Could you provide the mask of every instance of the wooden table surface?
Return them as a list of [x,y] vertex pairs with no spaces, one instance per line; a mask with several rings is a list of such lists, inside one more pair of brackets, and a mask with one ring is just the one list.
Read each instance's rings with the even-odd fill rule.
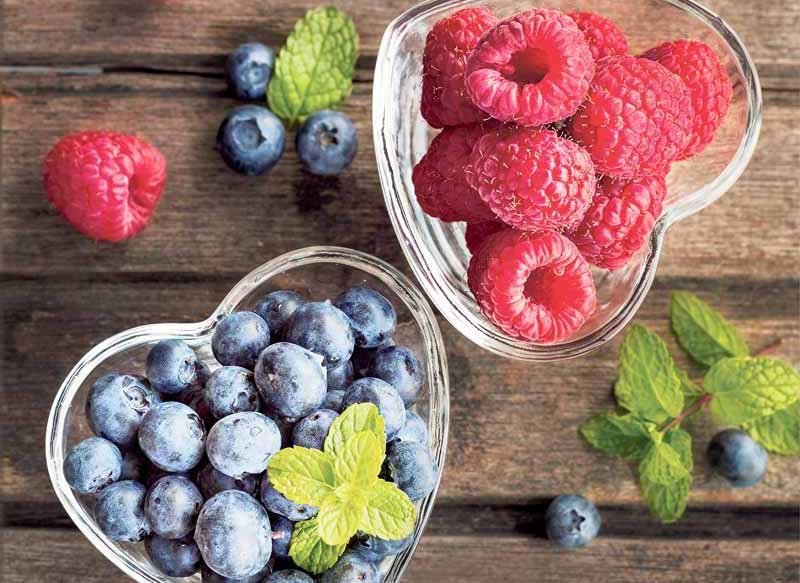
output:
[[[100,556],[73,526],[52,493],[44,462],[45,423],[52,397],[73,363],[100,339],[128,327],[159,321],[194,321],[206,315],[245,272],[282,252],[313,244],[337,244],[372,252],[409,272],[384,209],[371,141],[370,110],[372,71],[381,34],[388,21],[410,5],[410,0],[337,0],[355,19],[363,40],[354,92],[343,109],[358,125],[361,149],[353,165],[338,179],[317,179],[301,173],[291,147],[268,179],[249,179],[229,173],[212,148],[218,122],[234,103],[226,94],[221,72],[226,54],[244,40],[259,40],[277,47],[309,3],[293,1],[188,0],[160,5],[131,0],[6,0],[2,5],[0,179],[1,359],[2,397],[0,491],[2,557],[0,581],[124,581],[124,576]],[[576,434],[576,426],[592,414],[610,407],[618,340],[590,355],[568,363],[530,365],[501,359],[477,348],[440,318],[451,364],[451,425],[448,461],[433,518],[405,579],[410,582],[687,582],[792,583],[800,580],[800,463],[772,455],[767,476],[756,488],[737,490],[727,488],[705,468],[703,449],[715,429],[705,418],[692,421],[697,463],[688,511],[680,523],[662,527],[643,507],[631,466],[591,451]],[[795,0],[712,0],[709,5],[733,25],[750,49],[762,77],[765,104],[760,145],[745,175],[721,201],[671,230],[656,281],[637,318],[668,337],[668,297],[673,289],[693,290],[728,314],[755,348],[783,338],[781,354],[796,363],[800,360],[798,221],[798,173],[800,145],[800,4]],[[108,127],[145,136],[164,152],[170,164],[169,184],[152,225],[140,236],[121,246],[89,241],[72,229],[48,206],[42,191],[40,162],[51,145],[66,132]],[[602,534],[589,549],[571,553],[558,550],[542,537],[543,512],[549,499],[562,492],[582,492],[598,505],[605,521]]]

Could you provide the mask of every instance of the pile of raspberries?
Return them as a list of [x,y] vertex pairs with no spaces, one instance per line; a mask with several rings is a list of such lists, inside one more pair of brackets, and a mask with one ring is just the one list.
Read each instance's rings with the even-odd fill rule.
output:
[[532,9],[499,21],[487,7],[462,9],[436,23],[428,35],[424,52],[421,113],[432,127],[442,129],[414,169],[413,181],[418,202],[426,213],[446,222],[467,221],[466,242],[472,255],[467,281],[484,315],[509,336],[542,344],[568,340],[586,321],[596,308],[596,292],[589,264],[612,271],[624,267],[646,242],[661,212],[666,190],[665,177],[672,163],[698,154],[712,141],[729,108],[733,88],[727,73],[712,49],[701,41],[681,40],[664,43],[637,56],[630,55],[625,35],[613,21],[589,11],[569,14],[547,9]]

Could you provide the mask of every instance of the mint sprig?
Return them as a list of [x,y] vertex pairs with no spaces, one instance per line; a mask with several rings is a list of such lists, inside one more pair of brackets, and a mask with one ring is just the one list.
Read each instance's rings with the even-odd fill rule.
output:
[[276,115],[292,126],[297,125],[314,112],[336,107],[350,95],[352,88],[352,80],[359,49],[359,37],[353,21],[343,12],[333,7],[322,7],[308,11],[304,17],[298,21],[278,55],[275,66],[275,72],[268,87],[268,100],[270,108]]
[[655,333],[642,326],[634,325],[623,342],[620,352],[615,395],[622,412],[607,412],[594,416],[581,426],[580,432],[591,445],[607,454],[639,462],[638,470],[643,497],[653,515],[665,523],[675,522],[684,514],[692,482],[692,437],[681,426],[685,419],[708,406],[715,420],[722,425],[739,425],[771,452],[787,455],[800,455],[800,374],[786,362],[773,358],[748,356],[747,346],[736,328],[707,304],[689,292],[677,292],[672,295],[671,322],[679,344],[693,359],[708,369],[703,382],[692,380],[686,371],[676,366],[663,340]]
[[328,570],[338,559],[357,530],[389,541],[407,537],[413,530],[416,517],[416,510],[407,495],[394,485],[378,477],[385,455],[386,437],[383,420],[374,404],[366,403],[351,405],[332,423],[322,451],[295,446],[281,450],[271,458],[268,468],[270,483],[282,494],[296,503],[318,506],[320,510],[314,519],[297,523],[290,548],[290,556],[298,566],[314,574]]

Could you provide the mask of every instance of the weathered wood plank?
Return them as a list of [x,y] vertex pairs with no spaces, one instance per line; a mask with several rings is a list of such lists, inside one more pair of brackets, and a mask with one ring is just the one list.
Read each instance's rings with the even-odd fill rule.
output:
[[[425,534],[403,580],[409,583],[419,582],[460,583],[496,581],[507,583],[560,583],[579,580],[613,581],[617,583],[727,583],[796,583],[800,559],[800,548],[795,541],[748,541],[747,545],[734,541],[701,540],[657,542],[637,538],[621,539],[600,536],[589,548],[571,552],[559,550],[545,540],[522,535],[497,537],[473,536],[445,536]],[[98,582],[122,582],[128,579],[96,551],[77,530],[15,529],[0,530],[0,540],[3,544],[2,571],[6,583],[25,583],[45,580]],[[56,575],[53,566],[58,565]]]
[[[290,135],[286,155],[268,177],[245,178],[228,171],[213,148],[218,122],[235,103],[224,96],[224,83],[219,79],[165,75],[117,74],[67,77],[16,75],[9,78],[9,86],[18,96],[5,107],[2,128],[0,189],[4,194],[0,203],[0,271],[15,275],[95,273],[242,273],[265,259],[297,247],[312,244],[335,244],[368,250],[396,263],[404,263],[385,210],[372,149],[370,112],[371,84],[359,82],[343,110],[356,121],[361,148],[352,166],[337,179],[318,179],[303,172],[296,160]],[[776,273],[800,273],[800,261],[795,244],[800,218],[797,213],[796,152],[800,147],[800,128],[797,124],[797,99],[775,92],[768,98],[761,141],[752,163],[736,186],[716,204],[675,226],[669,234],[660,273],[666,275],[774,277]],[[140,236],[122,245],[94,243],[73,230],[50,208],[41,190],[40,161],[58,137],[75,130],[102,127],[141,134],[162,149],[170,163],[169,183],[152,225]]]
[[[615,372],[616,354],[620,339],[588,356],[567,363],[533,365],[499,359],[479,349],[443,322],[451,371],[451,424],[448,460],[441,491],[443,501],[474,504],[525,504],[546,499],[564,491],[583,492],[604,505],[641,503],[632,468],[627,463],[599,455],[582,442],[575,429],[590,416],[612,406],[611,390]],[[3,451],[0,472],[0,492],[5,501],[52,501],[41,451],[49,405],[62,379],[81,355],[104,337],[132,326],[161,321],[197,321],[207,315],[235,281],[215,276],[201,280],[169,280],[159,283],[126,279],[112,283],[79,279],[63,281],[43,279],[5,281],[0,288],[2,311],[2,342],[3,398],[7,404],[0,432],[4,443],[15,444]],[[765,346],[781,336],[785,340],[780,353],[796,362],[800,357],[800,338],[797,327],[797,282],[793,280],[767,282],[659,278],[638,319],[668,337],[668,297],[672,288],[695,290],[730,316],[754,348]],[[732,490],[713,477],[705,466],[703,449],[715,430],[708,418],[698,417],[692,424],[697,459],[692,504],[741,504],[754,506],[796,504],[800,494],[800,460],[772,456],[765,481],[756,488]]]

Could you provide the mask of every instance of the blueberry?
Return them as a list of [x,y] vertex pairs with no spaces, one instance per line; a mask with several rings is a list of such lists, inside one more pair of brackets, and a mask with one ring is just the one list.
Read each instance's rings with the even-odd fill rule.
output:
[[436,485],[438,477],[438,468],[431,452],[425,445],[413,442],[393,441],[387,447],[386,463],[391,480],[414,501],[420,500],[432,492]]
[[64,474],[67,481],[73,489],[82,494],[95,494],[119,479],[122,473],[123,457],[118,447],[110,441],[100,437],[91,437],[76,444],[69,452],[64,460],[63,467]]
[[260,43],[251,42],[240,45],[228,58],[226,65],[226,80],[231,91],[240,100],[263,100],[266,96],[267,87],[272,75],[275,62],[274,51]]
[[142,451],[155,466],[167,472],[185,472],[196,466],[203,456],[206,433],[203,422],[194,410],[180,402],[167,402],[155,406],[144,416],[139,432],[139,444]]
[[119,480],[132,480],[144,483],[148,472],[149,463],[146,457],[142,453],[137,446],[130,448],[124,452],[122,462],[122,469]]
[[380,346],[390,339],[397,323],[397,315],[391,303],[381,294],[375,290],[365,285],[356,285],[344,291],[334,300],[333,304],[345,313],[350,319],[355,337],[356,346],[362,348],[372,348]]
[[345,393],[345,390],[328,390],[322,405],[322,408],[332,410],[338,413],[342,412],[343,401]]
[[328,434],[329,428],[338,415],[335,411],[324,409],[319,409],[301,420],[293,427],[292,440],[293,445],[314,449],[323,450],[324,442]]
[[280,515],[274,515],[270,517],[272,529],[273,556],[277,558],[281,558],[285,559],[289,558],[289,551],[293,532],[294,522]]
[[256,574],[251,576],[240,578],[229,578],[216,573],[204,564],[201,567],[202,583],[264,583],[265,579],[272,573],[273,568],[274,558],[271,558],[263,569]]
[[352,360],[348,360],[347,362],[333,369],[327,370],[327,388],[329,392],[332,391],[344,390],[348,388],[355,378]]
[[101,531],[114,541],[123,542],[139,542],[150,533],[151,529],[144,512],[144,502],[146,494],[146,489],[142,484],[132,481],[121,481],[112,484],[101,491],[97,498],[94,511],[97,524]]
[[311,302],[299,307],[288,322],[284,335],[286,341],[303,347],[323,357],[323,365],[328,369],[334,369],[349,360],[353,352],[355,342],[352,327],[349,320],[345,314],[329,302]]
[[260,500],[264,507],[272,513],[280,515],[290,520],[295,522],[312,518],[318,513],[319,508],[295,503],[288,499],[275,489],[271,484],[269,480],[268,473],[264,473],[261,483],[260,494]]
[[[272,553],[271,526],[267,513],[255,499],[243,492],[229,489],[216,495],[206,502],[198,517],[195,535],[195,540],[206,564],[215,572],[229,578],[243,578],[257,574],[267,565]],[[251,415],[251,412],[237,415]]]
[[265,405],[282,417],[297,418],[305,416],[321,406],[327,390],[326,371],[321,364],[319,355],[299,346],[285,342],[280,342],[269,347],[261,353],[256,364],[255,381]]
[[383,348],[389,347],[395,345],[394,340],[390,338],[384,342],[381,346],[373,348],[356,348],[352,356],[351,361],[354,367],[354,372],[357,379],[368,375],[368,370],[374,356],[378,352]]
[[281,449],[281,437],[279,429],[273,420],[259,412],[243,412],[227,416],[216,423],[209,433],[206,448],[208,459],[215,468],[224,474],[237,478],[250,474],[258,474],[266,470],[269,458]]
[[148,462],[148,467],[145,472],[144,477],[144,485],[149,489],[159,480],[167,476],[181,476],[191,480],[190,472],[180,472],[174,473],[165,471],[149,463]]
[[153,532],[162,537],[169,539],[178,539],[191,533],[194,528],[197,517],[203,504],[203,497],[195,484],[185,477],[176,475],[168,475],[155,482],[148,492],[145,502],[145,513]]
[[144,378],[133,375],[113,373],[100,378],[91,386],[86,403],[86,415],[93,432],[97,435],[105,438],[123,448],[130,447],[136,443],[137,433],[143,418],[151,407],[161,402],[159,394],[151,388]]
[[393,540],[386,540],[372,536],[359,536],[355,541],[352,547],[352,551],[367,560],[374,563],[378,563],[387,557],[393,556],[398,554],[407,548],[411,543],[413,539],[413,534],[403,539]]
[[238,366],[252,370],[259,355],[270,343],[270,331],[264,319],[252,312],[243,311],[229,314],[218,323],[212,337],[212,350],[215,357],[221,364],[229,366]]
[[395,441],[414,442],[419,443],[424,445],[427,444],[428,438],[427,426],[424,420],[415,412],[410,410],[406,410],[405,415],[405,422],[401,430],[395,436]]
[[205,499],[209,499],[220,492],[228,490],[238,490],[249,494],[254,497],[258,494],[260,476],[245,474],[239,478],[234,478],[220,472],[209,463],[206,463],[197,473],[195,481],[200,491]]
[[303,296],[296,292],[288,290],[277,290],[266,295],[256,306],[254,311],[266,321],[269,327],[271,334],[277,337],[283,330],[286,324],[298,307],[305,303]]
[[553,500],[548,507],[545,517],[546,532],[549,539],[559,545],[566,548],[575,548],[587,546],[597,535],[600,529],[601,521],[600,515],[594,505],[582,496],[576,495],[560,495]]
[[346,551],[335,565],[321,575],[318,583],[380,583],[380,574],[375,564],[367,560],[362,556],[352,551]]
[[355,126],[347,116],[339,112],[325,110],[316,113],[306,119],[299,129],[296,136],[296,149],[298,157],[306,169],[313,174],[323,176],[339,175],[352,161],[357,153],[358,145]]
[[381,379],[392,385],[397,390],[406,406],[413,404],[417,399],[423,384],[424,375],[422,365],[412,351],[406,347],[391,346],[383,348],[375,353],[370,363],[367,375]]
[[234,171],[244,175],[253,176],[260,175],[272,169],[282,156],[285,145],[285,130],[278,117],[264,107],[251,105],[237,107],[225,117],[218,131],[216,142],[223,161]]
[[154,535],[145,540],[145,549],[153,565],[164,574],[170,577],[188,577],[198,572],[202,563],[202,559],[199,549],[193,539],[189,537],[173,540]]
[[175,394],[179,393],[188,387],[195,381],[197,357],[193,349],[184,340],[174,339],[160,341],[151,348],[146,360],[146,375],[152,387],[163,394]]
[[346,391],[343,402],[344,409],[355,403],[373,403],[378,409],[384,420],[387,440],[392,439],[403,426],[405,422],[405,410],[403,402],[394,387],[379,379],[375,378],[365,377],[354,382]]
[[257,389],[254,380],[253,374],[250,370],[236,366],[224,366],[214,371],[204,388],[204,399],[211,413],[218,419],[234,413],[249,411],[257,411],[260,405]]
[[738,429],[729,429],[717,433],[712,439],[708,448],[708,455],[712,469],[728,481],[735,487],[749,487],[759,482],[765,474],[768,462],[768,457],[764,448],[743,431]]
[[314,583],[314,579],[304,572],[293,569],[284,569],[284,570],[274,572],[264,583]]
[[212,414],[208,405],[205,400],[203,392],[206,384],[211,374],[209,367],[204,362],[197,360],[195,381],[178,394],[173,396],[173,400],[180,402],[190,407],[198,414],[205,424],[207,429],[217,420]]

